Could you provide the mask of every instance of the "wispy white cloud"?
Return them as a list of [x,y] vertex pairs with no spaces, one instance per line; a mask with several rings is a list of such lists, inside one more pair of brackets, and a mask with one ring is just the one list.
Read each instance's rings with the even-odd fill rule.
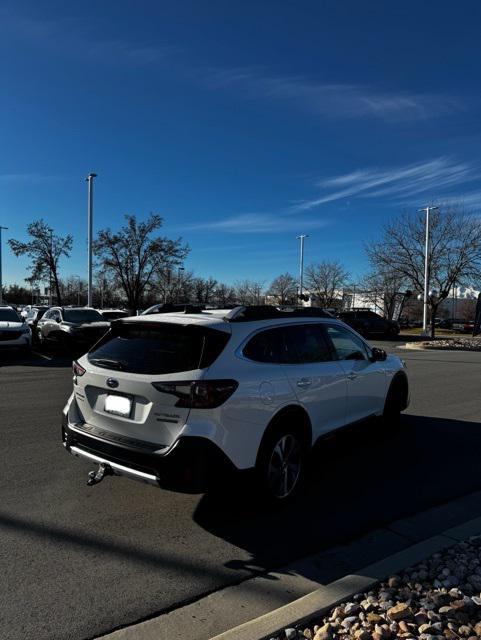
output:
[[230,233],[279,233],[289,231],[297,232],[303,230],[326,227],[329,223],[329,220],[301,219],[295,217],[291,217],[269,214],[249,213],[226,217],[222,219],[184,226],[183,229],[194,230],[213,230]]
[[317,185],[322,191],[321,195],[315,198],[296,203],[293,209],[298,211],[309,210],[327,203],[347,198],[359,197],[366,198],[395,197],[407,197],[419,194],[433,194],[434,198],[444,189],[463,184],[481,177],[479,170],[467,163],[453,160],[447,157],[442,157],[431,160],[408,165],[402,167],[383,169],[365,169],[321,180]]
[[171,44],[105,37],[91,22],[77,19],[63,19],[33,18],[13,9],[0,9],[0,25],[6,35],[13,36],[27,44],[53,51],[59,55],[66,55],[99,64],[119,64],[129,67],[156,65],[169,61],[169,69],[175,69],[177,77],[183,77],[186,82],[195,82],[214,89],[234,90],[236,94],[249,99],[260,99],[281,102],[323,117],[351,119],[369,117],[387,120],[420,120],[445,115],[465,109],[465,105],[452,96],[399,90],[385,90],[362,84],[324,82],[301,76],[275,75],[262,68],[228,69],[211,68],[179,59],[180,48]]
[[167,45],[161,46],[124,39],[107,39],[93,31],[90,25],[78,20],[68,19],[36,19],[3,9],[0,13],[0,20],[2,27],[7,29],[8,34],[22,40],[28,45],[40,46],[44,50],[50,50],[62,55],[66,55],[99,64],[120,64],[130,66],[136,66],[157,63],[177,49]]
[[474,211],[479,212],[481,209],[481,190],[475,190],[462,193],[452,194],[439,197],[436,201],[438,204],[453,205],[463,207],[470,211]]
[[373,117],[388,120],[414,120],[432,118],[465,109],[463,105],[453,97],[445,95],[435,95],[402,91],[381,91],[367,85],[327,83],[313,81],[302,77],[294,76],[290,77],[274,76],[251,70],[213,70],[205,76],[205,81],[215,88],[234,88],[246,98],[261,98],[286,102],[324,117],[335,118],[353,118]]

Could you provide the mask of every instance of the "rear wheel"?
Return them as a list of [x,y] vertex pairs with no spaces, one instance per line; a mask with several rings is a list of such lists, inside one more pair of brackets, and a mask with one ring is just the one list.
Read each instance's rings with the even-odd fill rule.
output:
[[304,478],[307,456],[307,445],[296,429],[283,425],[268,434],[261,446],[256,467],[257,476],[264,495],[270,502],[277,503],[285,502],[294,497],[301,487]]

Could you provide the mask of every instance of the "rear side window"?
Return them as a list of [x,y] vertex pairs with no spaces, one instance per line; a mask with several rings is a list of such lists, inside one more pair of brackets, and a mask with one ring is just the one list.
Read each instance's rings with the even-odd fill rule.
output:
[[284,350],[284,329],[272,329],[259,332],[251,338],[243,350],[243,356],[256,362],[269,363],[281,363],[281,355]]
[[157,375],[200,369],[210,366],[218,357],[226,345],[230,337],[228,333],[195,325],[184,326],[171,323],[150,323],[146,324],[117,322],[113,324],[111,329],[89,353],[88,358],[91,363],[105,368],[130,372]]

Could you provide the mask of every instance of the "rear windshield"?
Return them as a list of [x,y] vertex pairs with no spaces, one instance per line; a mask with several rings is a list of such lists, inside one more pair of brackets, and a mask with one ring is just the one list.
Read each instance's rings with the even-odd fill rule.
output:
[[184,326],[170,323],[150,323],[146,324],[117,322],[113,324],[111,329],[89,353],[88,358],[91,363],[105,368],[130,372],[157,375],[200,369],[210,366],[221,353],[230,337],[228,333],[195,325]]
[[20,319],[17,313],[12,309],[0,309],[0,321],[19,322],[20,322]]
[[87,310],[80,309],[74,310],[64,310],[63,315],[65,321],[75,323],[84,323],[104,321],[104,319],[98,311],[91,309],[85,309]]

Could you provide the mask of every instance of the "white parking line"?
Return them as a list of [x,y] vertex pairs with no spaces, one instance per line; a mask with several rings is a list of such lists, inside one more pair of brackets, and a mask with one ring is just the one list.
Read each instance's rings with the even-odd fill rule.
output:
[[36,355],[49,361],[51,361],[53,358],[32,350],[32,353]]

